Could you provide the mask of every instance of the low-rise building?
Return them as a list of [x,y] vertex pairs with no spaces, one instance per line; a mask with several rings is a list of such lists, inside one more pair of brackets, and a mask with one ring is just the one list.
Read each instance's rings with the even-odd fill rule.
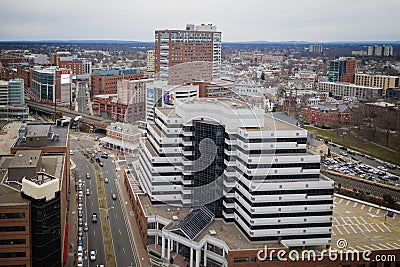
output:
[[139,147],[139,143],[140,137],[144,135],[144,131],[140,129],[138,124],[123,123],[119,122],[114,122],[116,123],[111,123],[111,125],[107,127],[106,137],[101,138],[100,141],[104,147],[117,150],[127,154],[133,154]]
[[337,82],[319,82],[318,87],[320,92],[326,92],[334,97],[343,99],[348,98],[348,99],[367,100],[382,97],[384,93],[383,87],[373,87],[357,85],[349,83]]
[[342,103],[340,104],[321,104],[309,105],[301,111],[300,121],[306,124],[311,124],[320,127],[332,128],[336,128],[349,123],[351,119],[352,113],[354,108],[357,108],[353,104],[347,103]]

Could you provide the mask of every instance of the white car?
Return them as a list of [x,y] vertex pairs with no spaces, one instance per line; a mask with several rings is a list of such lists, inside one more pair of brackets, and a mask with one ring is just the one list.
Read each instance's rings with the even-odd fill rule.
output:
[[95,259],[96,261],[96,251],[95,250],[91,250],[90,253],[90,260],[94,261]]
[[82,257],[78,257],[77,263],[77,267],[83,267],[83,258]]
[[70,151],[70,155],[74,155],[74,153],[71,149]]
[[83,257],[83,247],[82,246],[78,246],[77,252],[78,258],[81,257]]

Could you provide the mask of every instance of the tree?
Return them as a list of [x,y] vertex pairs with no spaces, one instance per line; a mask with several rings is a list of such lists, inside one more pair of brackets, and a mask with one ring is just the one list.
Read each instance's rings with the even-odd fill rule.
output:
[[360,137],[361,127],[362,127],[364,123],[365,113],[365,109],[364,105],[363,105],[353,110],[350,122],[350,124],[356,127],[357,131],[357,139],[361,138]]
[[386,143],[385,144],[388,148],[389,144],[390,133],[395,132],[396,128],[396,116],[395,112],[391,111],[381,110],[377,115],[376,124],[377,128],[385,134],[386,139]]
[[260,79],[263,80],[265,80],[265,73],[263,72],[262,71]]
[[382,198],[385,203],[390,207],[393,207],[394,206],[396,202],[394,198],[389,194],[383,194]]

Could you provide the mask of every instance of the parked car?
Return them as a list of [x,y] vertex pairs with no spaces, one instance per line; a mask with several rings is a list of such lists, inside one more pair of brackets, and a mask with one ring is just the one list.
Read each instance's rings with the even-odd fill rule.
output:
[[86,221],[83,226],[83,230],[86,231],[88,231],[88,224]]

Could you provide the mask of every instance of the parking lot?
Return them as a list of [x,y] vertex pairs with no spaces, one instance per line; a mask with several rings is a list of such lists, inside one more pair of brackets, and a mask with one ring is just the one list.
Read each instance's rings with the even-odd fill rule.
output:
[[400,249],[400,215],[395,213],[394,213],[393,217],[385,216],[388,211],[384,208],[377,208],[335,196],[334,201],[334,211],[332,233],[332,247],[337,248],[336,244],[337,240],[342,238],[346,239],[348,245],[346,249],[351,250],[365,251],[366,250],[387,250]]
[[322,162],[321,167],[335,172],[372,181],[390,185],[400,187],[399,176],[393,173],[392,170],[387,168],[382,165],[375,167],[368,165],[357,160],[354,156],[348,157],[348,152],[341,152],[341,155],[336,156],[329,158]]

